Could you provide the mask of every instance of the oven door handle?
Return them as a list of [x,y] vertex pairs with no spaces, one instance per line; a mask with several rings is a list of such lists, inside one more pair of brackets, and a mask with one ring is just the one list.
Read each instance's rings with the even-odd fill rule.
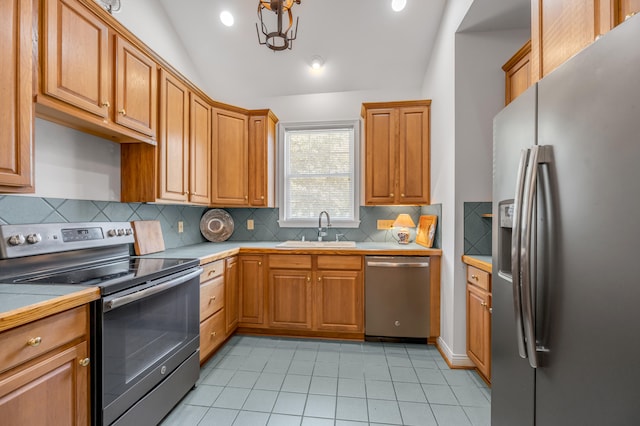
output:
[[164,291],[182,284],[190,280],[199,276],[203,272],[203,268],[199,267],[198,268],[189,273],[170,280],[158,285],[149,287],[143,290],[109,300],[105,300],[103,307],[103,312],[107,312],[120,307],[139,300]]

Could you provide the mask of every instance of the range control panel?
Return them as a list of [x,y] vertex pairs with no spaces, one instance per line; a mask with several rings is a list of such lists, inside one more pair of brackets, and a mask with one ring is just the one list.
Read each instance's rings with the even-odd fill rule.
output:
[[40,224],[0,225],[0,258],[4,259],[65,251],[131,243],[134,243],[134,232],[129,222],[91,222],[89,223],[64,223]]

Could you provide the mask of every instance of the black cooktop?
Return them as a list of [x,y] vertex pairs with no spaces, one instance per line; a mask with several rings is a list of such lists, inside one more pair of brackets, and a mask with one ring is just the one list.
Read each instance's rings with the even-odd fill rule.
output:
[[123,259],[79,267],[62,271],[34,275],[15,279],[13,283],[38,284],[55,284],[96,286],[100,287],[103,295],[113,293],[139,284],[166,276],[194,267],[199,263],[197,259],[149,258],[128,257]]

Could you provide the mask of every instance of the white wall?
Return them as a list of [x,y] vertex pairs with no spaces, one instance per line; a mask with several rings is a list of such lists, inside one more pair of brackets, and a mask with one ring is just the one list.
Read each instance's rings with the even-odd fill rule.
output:
[[421,99],[420,88],[413,90],[378,90],[341,92],[275,97],[259,99],[247,99],[241,103],[242,107],[252,109],[270,108],[282,122],[328,121],[335,120],[351,120],[360,118],[361,107],[363,102],[374,102],[408,100]]
[[432,99],[431,112],[431,202],[442,204],[442,246],[443,254],[441,264],[441,336],[438,343],[451,362],[453,360],[454,329],[456,309],[454,305],[454,264],[460,260],[455,258],[455,182],[456,178],[455,161],[455,72],[455,32],[471,4],[473,0],[450,0],[446,4],[442,22],[429,66],[426,73],[422,90],[422,97]]
[[501,68],[502,64],[518,50],[528,37],[528,30],[455,33],[474,0],[451,0],[447,4],[437,43],[425,77],[421,97],[432,99],[431,118],[431,155],[432,203],[442,203],[442,243],[443,253],[441,269],[441,336],[438,344],[453,365],[472,365],[466,354],[466,275],[461,259],[464,249],[464,223],[463,202],[468,201],[490,201],[492,194],[492,117],[504,106],[504,73]]

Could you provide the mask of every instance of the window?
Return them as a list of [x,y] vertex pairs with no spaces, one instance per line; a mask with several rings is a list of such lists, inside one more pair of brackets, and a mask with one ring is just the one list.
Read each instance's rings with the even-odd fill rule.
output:
[[317,227],[319,213],[325,209],[330,215],[332,227],[359,227],[359,121],[344,122],[281,124],[279,134],[279,224],[283,227]]

